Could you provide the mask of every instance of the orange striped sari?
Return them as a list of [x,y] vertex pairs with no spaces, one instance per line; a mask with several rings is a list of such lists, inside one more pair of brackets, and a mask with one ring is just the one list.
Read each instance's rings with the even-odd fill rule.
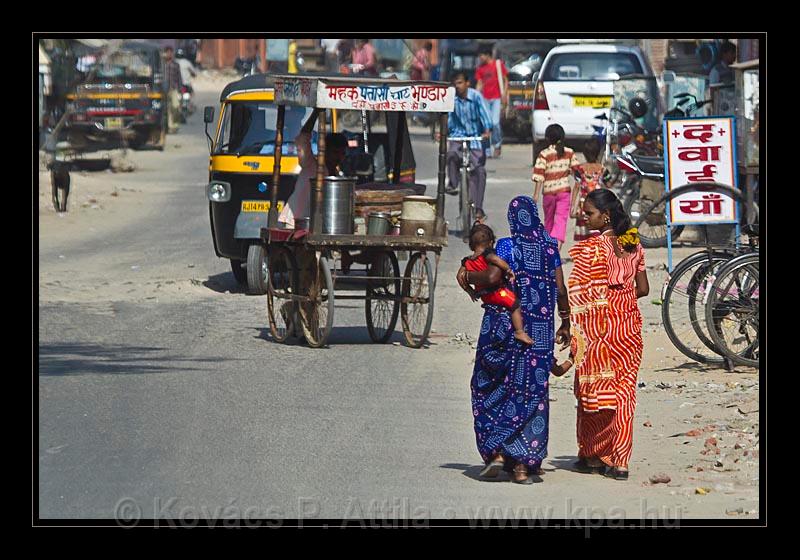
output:
[[627,467],[632,451],[633,418],[636,401],[636,379],[641,360],[643,344],[641,333],[642,321],[635,293],[634,278],[637,272],[645,269],[644,254],[640,244],[634,253],[623,252],[621,257],[616,256],[614,246],[617,239],[603,235],[578,242],[569,252],[575,264],[567,282],[571,312],[572,351],[576,367],[574,392],[578,401],[577,432],[580,458],[598,458],[610,466]]

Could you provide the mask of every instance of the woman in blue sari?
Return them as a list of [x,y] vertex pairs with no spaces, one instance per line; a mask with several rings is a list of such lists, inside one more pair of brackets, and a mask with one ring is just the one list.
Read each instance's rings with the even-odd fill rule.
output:
[[[526,347],[515,340],[509,312],[501,307],[485,304],[471,385],[474,425],[478,450],[486,465],[480,475],[495,478],[502,469],[511,472],[513,482],[527,484],[542,481],[538,476],[541,464],[547,453],[549,414],[548,378],[553,364],[554,341],[566,347],[569,342],[569,316],[567,292],[563,279],[557,242],[546,231],[539,218],[535,202],[528,196],[518,196],[510,203],[508,213],[511,237],[500,239],[496,247],[497,254],[509,263],[515,275],[515,287],[521,306],[526,331],[535,343]],[[470,282],[489,283],[495,281],[491,270],[481,273],[470,272]],[[554,337],[554,315],[557,301],[562,322]]]

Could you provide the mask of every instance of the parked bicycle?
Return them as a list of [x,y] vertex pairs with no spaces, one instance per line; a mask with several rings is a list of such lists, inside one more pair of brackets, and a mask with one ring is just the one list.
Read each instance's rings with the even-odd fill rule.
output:
[[[759,330],[758,219],[758,206],[754,203],[747,215],[752,215],[755,222],[744,227],[741,231],[748,236],[748,244],[744,246],[715,246],[708,242],[707,226],[705,227],[707,248],[684,259],[676,266],[662,288],[662,319],[666,333],[677,349],[692,360],[709,365],[723,365],[730,371],[735,364],[757,367],[759,355]],[[739,189],[715,183],[696,183],[679,187],[664,195],[647,210],[649,212],[668,203],[673,198],[692,191],[714,192],[731,196],[738,202],[747,203],[746,198]],[[641,215],[635,224],[638,228],[643,224],[646,215]]]

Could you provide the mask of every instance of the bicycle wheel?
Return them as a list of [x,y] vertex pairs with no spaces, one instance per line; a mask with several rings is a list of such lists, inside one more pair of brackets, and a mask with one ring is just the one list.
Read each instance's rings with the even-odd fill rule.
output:
[[695,361],[708,364],[722,364],[721,350],[713,343],[707,330],[705,318],[705,297],[709,283],[713,281],[714,271],[731,258],[732,254],[725,252],[714,252],[710,258],[706,251],[689,256],[679,263],[662,289],[662,320],[666,333],[673,344],[682,354]]
[[414,348],[420,348],[427,339],[432,323],[434,296],[434,279],[430,260],[425,253],[415,253],[410,259],[405,270],[402,286],[401,314],[404,334],[408,345]]
[[470,208],[469,191],[468,172],[467,168],[463,167],[461,169],[460,193],[459,220],[461,228],[461,236],[464,241],[468,241],[469,231],[471,226],[470,217]]
[[267,295],[269,324],[271,333],[276,342],[285,342],[293,332],[296,310],[296,304],[290,297],[297,292],[297,265],[293,255],[287,248],[277,245],[271,245],[268,254]]
[[759,253],[752,253],[735,258],[720,268],[716,279],[711,287],[705,311],[709,332],[713,341],[721,350],[724,355],[736,364],[753,367],[759,367],[759,298],[760,294],[759,275]]
[[334,310],[334,288],[328,258],[320,257],[317,265],[312,264],[306,272],[308,273],[307,280],[308,288],[305,300],[300,301],[299,308],[300,322],[304,335],[310,347],[317,348],[325,346],[332,329]]
[[399,265],[395,253],[388,251],[384,251],[374,255],[372,262],[369,267],[368,276],[378,278],[367,280],[365,308],[367,326],[370,337],[375,343],[386,343],[391,337],[395,329],[399,312],[399,296],[401,289]]
[[[651,206],[654,201],[640,199],[638,187],[634,192],[623,201],[623,208],[630,217],[632,222],[638,230],[642,246],[647,248],[667,247],[667,226],[665,216],[666,202],[661,203],[646,216],[641,215]],[[683,230],[684,226],[672,226],[672,237],[673,241],[679,237]]]

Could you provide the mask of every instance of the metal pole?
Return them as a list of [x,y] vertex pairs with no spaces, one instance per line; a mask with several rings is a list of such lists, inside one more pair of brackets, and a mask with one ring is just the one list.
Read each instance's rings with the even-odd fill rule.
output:
[[319,115],[318,132],[318,146],[317,169],[316,179],[312,193],[311,208],[311,231],[314,233],[321,231],[323,223],[322,211],[323,203],[323,189],[324,179],[327,172],[325,164],[326,134],[326,111],[322,110]]
[[369,155],[368,144],[368,133],[370,132],[369,127],[367,114],[367,110],[361,110],[361,117],[362,131],[364,143],[364,152]]
[[268,222],[269,228],[275,228],[278,224],[277,199],[280,182],[280,169],[282,153],[282,146],[284,126],[285,109],[285,105],[279,105],[277,115],[275,145],[275,149],[272,186]]
[[751,173],[746,175],[745,183],[746,187],[745,195],[746,197],[746,223],[751,224],[755,222],[754,202],[754,175]]
[[[393,167],[393,173],[391,181],[394,185],[401,182],[401,178],[403,165],[405,143],[408,138],[408,130],[405,111],[396,113],[397,119],[395,149]],[[387,113],[387,123],[389,114]]]
[[443,224],[444,220],[445,189],[446,173],[447,143],[448,121],[448,113],[442,113],[439,118],[440,139],[439,140],[439,151],[437,197],[437,217],[439,222]]

